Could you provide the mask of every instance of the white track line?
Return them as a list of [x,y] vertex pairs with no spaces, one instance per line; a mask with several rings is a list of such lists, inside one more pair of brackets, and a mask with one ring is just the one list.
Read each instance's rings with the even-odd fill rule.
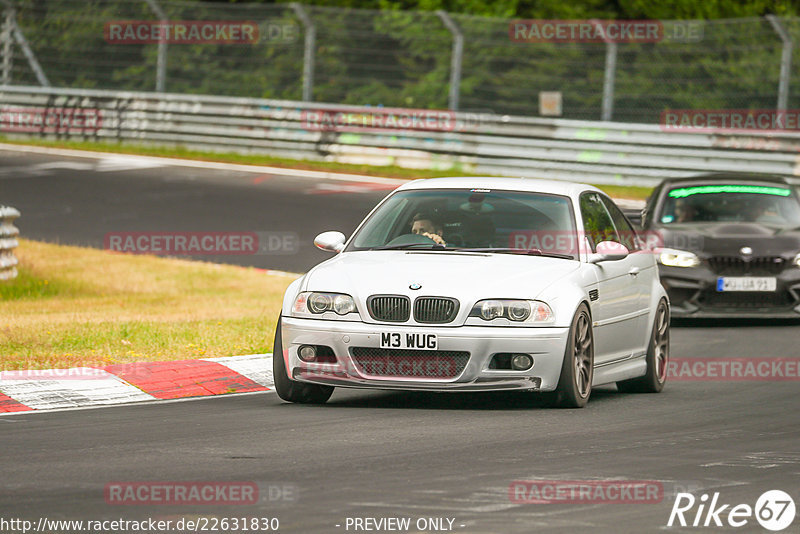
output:
[[0,143],[0,150],[16,152],[99,159],[124,157],[140,161],[143,166],[175,166],[247,172],[262,174],[271,174],[289,176],[299,176],[312,178],[345,181],[353,181],[369,183],[380,183],[401,185],[408,180],[361,175],[265,166],[206,161],[106,152],[56,148]]

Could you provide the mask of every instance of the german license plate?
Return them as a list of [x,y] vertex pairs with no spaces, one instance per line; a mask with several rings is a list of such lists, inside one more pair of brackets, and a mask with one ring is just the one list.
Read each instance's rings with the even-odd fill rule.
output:
[[438,346],[438,342],[437,335],[432,333],[411,333],[385,332],[380,334],[380,348],[399,349],[432,350],[437,350]]
[[717,280],[717,292],[724,292],[745,291],[749,292],[772,292],[776,291],[776,277],[719,277]]

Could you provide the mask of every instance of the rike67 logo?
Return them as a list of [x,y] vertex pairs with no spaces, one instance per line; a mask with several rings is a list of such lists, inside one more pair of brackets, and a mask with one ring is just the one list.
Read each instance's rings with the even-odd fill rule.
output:
[[750,531],[754,525],[753,520],[766,530],[773,531],[782,531],[791,525],[795,519],[796,509],[794,501],[790,495],[780,490],[771,490],[763,493],[756,501],[754,506],[743,503],[735,505],[720,503],[720,493],[716,492],[711,496],[705,493],[698,498],[690,493],[677,493],[667,524],[668,528],[674,525],[698,527],[732,527],[737,528],[750,525]]

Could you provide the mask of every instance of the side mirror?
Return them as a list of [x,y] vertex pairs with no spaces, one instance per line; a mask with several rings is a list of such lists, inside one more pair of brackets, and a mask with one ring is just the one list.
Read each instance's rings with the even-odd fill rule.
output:
[[595,253],[589,255],[588,259],[589,263],[596,263],[608,261],[618,261],[626,258],[629,254],[629,250],[622,244],[612,241],[604,241],[597,244]]
[[343,233],[336,231],[329,231],[319,234],[314,240],[315,246],[322,250],[337,253],[343,251],[346,238]]

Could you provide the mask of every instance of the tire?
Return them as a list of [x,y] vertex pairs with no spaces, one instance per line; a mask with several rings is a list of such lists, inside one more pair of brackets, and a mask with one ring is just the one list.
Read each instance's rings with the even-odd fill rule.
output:
[[591,384],[593,376],[594,350],[591,317],[587,305],[583,302],[578,308],[572,321],[567,342],[559,381],[555,391],[549,397],[550,402],[556,407],[565,408],[583,408],[591,395]]
[[292,403],[323,404],[330,398],[334,390],[334,387],[314,384],[309,384],[296,381],[289,378],[283,355],[281,331],[281,318],[279,317],[276,328],[273,352],[273,378],[276,392],[281,399]]
[[669,358],[669,329],[670,317],[669,308],[665,300],[661,300],[657,308],[646,357],[647,367],[645,376],[628,380],[617,382],[618,391],[626,393],[657,393],[662,391],[667,378],[667,370]]

